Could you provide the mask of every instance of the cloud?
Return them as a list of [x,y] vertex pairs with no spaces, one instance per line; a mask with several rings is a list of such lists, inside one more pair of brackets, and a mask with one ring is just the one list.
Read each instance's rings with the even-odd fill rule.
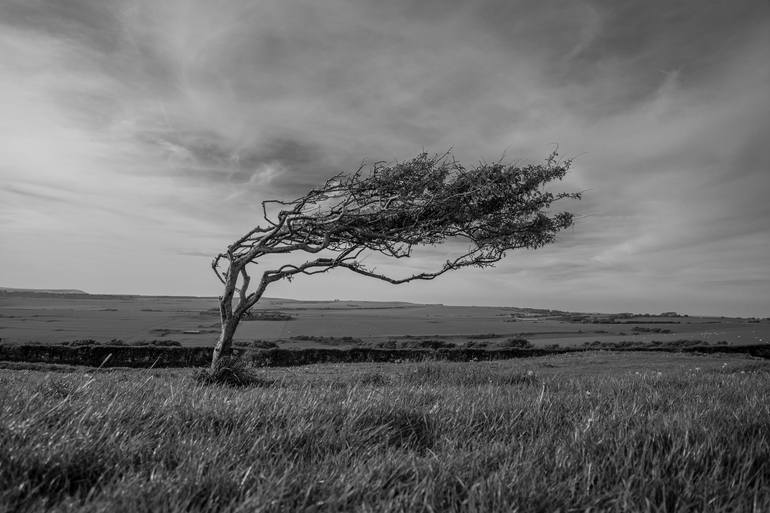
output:
[[[659,310],[682,309],[709,283],[720,282],[721,293],[694,305],[711,312],[767,313],[770,303],[747,282],[769,273],[761,242],[770,236],[768,159],[764,140],[770,126],[766,56],[770,19],[767,4],[750,1],[700,3],[680,0],[662,6],[636,1],[579,1],[557,6],[528,0],[348,2],[233,1],[223,4],[194,0],[76,1],[11,0],[0,5],[0,106],[5,115],[0,121],[0,214],[3,242],[22,249],[0,256],[1,268],[14,270],[5,285],[84,288],[113,292],[216,293],[203,256],[176,265],[173,256],[213,253],[259,220],[261,199],[295,197],[335,172],[355,169],[363,161],[406,159],[423,150],[440,152],[452,147],[459,160],[471,163],[506,155],[521,162],[543,159],[557,143],[563,155],[578,157],[564,188],[586,189],[575,229],[564,234],[559,245],[514,255],[494,272],[493,281],[510,279],[511,291],[489,285],[487,275],[468,272],[409,289],[367,288],[376,297],[419,298],[433,302],[528,303],[573,308],[652,304],[662,296],[652,283],[667,290]],[[75,268],[84,254],[100,256],[100,265],[80,273],[49,272],[45,260],[28,257],[64,237],[80,244],[62,243],[62,261]],[[295,284],[280,293],[311,296],[328,291],[327,277]],[[361,281],[340,276],[338,288],[356,297]],[[132,279],[104,284],[100,273],[117,276],[119,270]],[[407,265],[430,267],[430,252]]]

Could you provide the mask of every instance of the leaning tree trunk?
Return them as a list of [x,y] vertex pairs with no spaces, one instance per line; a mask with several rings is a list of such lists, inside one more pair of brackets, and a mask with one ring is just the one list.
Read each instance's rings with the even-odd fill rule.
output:
[[[232,356],[233,337],[241,318],[242,312],[241,305],[233,311],[233,301],[239,273],[242,269],[231,264],[226,280],[224,293],[219,299],[219,303],[221,326],[221,332],[213,352],[211,366],[213,372],[216,368],[218,363],[222,358]],[[244,287],[248,285],[247,282]]]
[[211,370],[214,371],[218,363],[222,358],[232,356],[233,337],[240,320],[238,316],[231,316],[228,318],[223,318],[222,321],[221,331],[213,352],[211,366]]

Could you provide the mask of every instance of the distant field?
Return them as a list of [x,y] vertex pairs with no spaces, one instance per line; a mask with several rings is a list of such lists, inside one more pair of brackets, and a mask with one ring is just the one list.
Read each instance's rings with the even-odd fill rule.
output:
[[[770,321],[728,318],[592,315],[501,307],[463,307],[355,301],[311,302],[265,298],[257,307],[264,313],[240,325],[237,339],[246,342],[258,339],[277,342],[278,346],[287,348],[368,346],[386,344],[401,344],[409,337],[438,340],[459,346],[473,340],[481,347],[495,348],[498,342],[510,337],[524,337],[537,347],[551,345],[574,346],[592,342],[700,340],[709,343],[725,342],[740,345],[770,343]],[[147,340],[174,340],[190,346],[211,346],[216,337],[219,323],[216,298],[124,296],[91,296],[83,294],[40,294],[0,293],[0,337],[3,343],[56,343],[89,338],[102,343],[116,338],[128,342]]]
[[608,352],[604,351],[495,362],[318,365],[260,370],[265,386],[239,389],[194,385],[191,370],[77,370],[50,366],[42,370],[0,370],[0,511],[183,511],[450,512],[455,511],[770,512],[770,361],[743,356]]

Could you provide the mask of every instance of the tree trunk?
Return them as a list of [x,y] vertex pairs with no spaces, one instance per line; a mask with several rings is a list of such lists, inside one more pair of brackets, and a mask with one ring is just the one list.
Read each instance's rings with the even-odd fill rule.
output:
[[228,270],[223,294],[219,299],[219,304],[221,327],[220,335],[213,352],[211,366],[212,373],[221,359],[232,355],[232,347],[233,337],[240,320],[240,309],[233,310],[233,299],[236,288],[238,276],[241,271],[241,267],[236,267],[232,261]]
[[234,316],[227,319],[223,319],[220,335],[213,352],[211,367],[212,372],[220,360],[224,357],[232,356],[232,347],[233,337],[240,319]]

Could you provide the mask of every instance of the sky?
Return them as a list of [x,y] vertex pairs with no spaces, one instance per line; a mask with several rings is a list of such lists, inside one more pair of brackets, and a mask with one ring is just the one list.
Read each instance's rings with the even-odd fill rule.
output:
[[[692,314],[770,316],[770,3],[758,0],[672,1],[610,0],[537,1],[217,0],[3,0],[0,11],[0,287],[76,288],[95,293],[219,295],[221,286],[209,268],[212,256],[261,221],[260,201],[273,198],[293,199],[338,171],[350,171],[363,162],[405,160],[422,152],[452,152],[465,165],[502,158],[515,163],[540,162],[555,148],[575,165],[557,190],[585,190],[583,201],[560,205],[576,214],[576,223],[553,244],[538,250],[513,252],[493,269],[456,271],[433,281],[394,286],[360,277],[345,270],[273,284],[266,296],[308,299],[370,299],[470,305],[528,306],[581,311],[683,312]],[[401,276],[440,265],[452,248],[438,247],[396,264],[370,257],[380,270]]]

